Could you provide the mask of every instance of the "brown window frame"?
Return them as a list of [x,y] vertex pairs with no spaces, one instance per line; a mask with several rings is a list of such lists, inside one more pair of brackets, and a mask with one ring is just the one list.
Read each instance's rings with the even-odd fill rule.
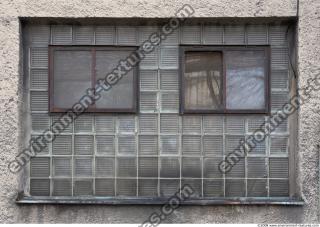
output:
[[[72,106],[69,108],[60,108],[54,106],[54,100],[53,96],[54,92],[54,81],[53,83],[54,75],[54,66],[53,68],[54,62],[53,57],[54,51],[73,51],[86,50],[86,51],[90,50],[92,55],[92,60],[91,83],[91,87],[94,88],[97,82],[96,77],[96,50],[109,51],[119,50],[130,51],[132,52],[137,50],[139,46],[113,46],[109,45],[103,46],[98,46],[68,45],[48,45],[48,50],[49,57],[48,55],[49,63],[48,67],[49,79],[48,83],[49,93],[49,112],[54,113],[66,112],[72,108]],[[134,94],[132,98],[133,106],[132,108],[96,108],[95,103],[88,108],[85,112],[88,113],[138,113],[139,91],[138,80],[139,82],[138,73],[138,65],[132,68],[133,74],[133,90]],[[112,72],[105,72],[107,76],[107,74]],[[82,92],[85,94],[85,91]]]
[[[179,113],[182,114],[270,114],[270,70],[270,45],[240,45],[228,46],[216,45],[218,46],[210,45],[180,45],[179,56],[180,67],[179,74],[179,86],[180,100]],[[264,51],[266,56],[265,65],[265,87],[264,91],[265,97],[265,105],[263,109],[226,109],[226,69],[225,58],[224,58],[226,49],[227,51],[239,50]],[[219,110],[211,110],[207,109],[191,110],[185,108],[185,99],[184,95],[185,89],[185,80],[184,76],[185,70],[185,52],[221,52],[222,54],[222,102],[223,108]]]

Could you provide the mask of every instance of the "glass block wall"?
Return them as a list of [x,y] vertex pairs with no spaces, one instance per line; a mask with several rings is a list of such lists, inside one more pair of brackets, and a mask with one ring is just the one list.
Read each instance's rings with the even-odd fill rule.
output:
[[[135,115],[113,114],[85,114],[80,117],[43,152],[31,160],[29,168],[29,179],[26,193],[32,196],[100,196],[120,198],[131,197],[164,197],[173,195],[181,185],[187,183],[195,189],[194,197],[200,198],[221,197],[287,197],[289,193],[289,123],[285,122],[251,153],[240,161],[228,174],[222,174],[218,169],[218,163],[239,144],[239,140],[248,136],[264,121],[268,121],[268,116],[256,115],[179,115],[179,102],[178,65],[179,44],[210,45],[240,45],[271,44],[271,106],[273,111],[281,107],[288,98],[290,90],[288,52],[286,37],[287,25],[206,25],[184,26],[177,30],[144,60],[139,64],[140,82],[139,113]],[[28,92],[28,113],[27,120],[31,123],[27,139],[42,133],[60,115],[48,113],[48,44],[61,45],[138,45],[159,28],[155,26],[110,26],[26,25],[24,49],[27,54],[26,74],[27,78],[26,88]]]

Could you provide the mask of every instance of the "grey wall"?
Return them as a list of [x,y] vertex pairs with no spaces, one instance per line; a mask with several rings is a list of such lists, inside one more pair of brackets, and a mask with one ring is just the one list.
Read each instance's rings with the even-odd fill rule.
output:
[[[17,154],[23,133],[21,111],[24,107],[22,100],[23,95],[21,66],[22,55],[20,46],[21,36],[19,17],[171,17],[180,6],[189,1],[172,1],[168,2],[154,1],[130,1],[126,3],[111,1],[61,1],[34,1],[18,0],[16,1],[1,1],[0,6],[0,57],[0,89],[1,104],[0,113],[1,124],[0,155],[1,188],[0,213],[0,221],[9,223],[16,222],[88,222],[121,223],[125,222],[138,223],[142,221],[153,211],[158,211],[159,206],[64,206],[42,205],[16,205],[15,200],[19,186],[19,176],[10,173],[7,169],[7,163]],[[255,222],[279,223],[286,222],[317,222],[318,208],[318,152],[320,117],[318,111],[320,99],[317,95],[312,97],[308,103],[302,107],[299,113],[299,144],[297,153],[299,164],[296,168],[298,175],[298,182],[301,187],[301,194],[305,201],[305,205],[301,207],[273,206],[213,206],[201,207],[195,206],[183,207],[176,211],[167,222],[189,222],[198,223],[221,222],[240,222],[244,223]],[[229,0],[219,1],[205,1],[189,2],[196,10],[196,17],[292,17],[296,16],[297,8],[296,1],[291,0],[281,1],[233,1]],[[318,64],[320,57],[319,52],[320,34],[319,30],[320,20],[317,14],[320,10],[320,2],[314,1],[300,1],[298,28],[298,58],[299,86],[305,86],[307,79],[319,73]]]

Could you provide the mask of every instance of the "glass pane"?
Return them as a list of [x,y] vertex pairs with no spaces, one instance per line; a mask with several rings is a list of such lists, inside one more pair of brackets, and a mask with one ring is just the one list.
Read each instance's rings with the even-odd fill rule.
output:
[[85,93],[86,89],[91,87],[91,65],[92,59],[90,51],[69,51],[54,51],[54,63],[53,67],[54,71],[53,80],[54,86],[53,90],[54,108],[71,108]]
[[[133,97],[135,96],[134,92],[133,71],[131,70],[124,76],[109,90],[101,93],[102,97],[96,102],[96,108],[114,108],[121,109],[130,108],[130,109],[134,107]],[[96,76],[97,80],[100,79],[104,79],[107,74],[113,71],[113,70],[117,65],[120,60],[126,59],[129,55],[130,51],[117,50],[113,51],[101,51],[96,51]]]
[[243,51],[228,51],[225,53],[226,69],[226,105],[227,109],[264,109],[265,107],[265,55],[264,51],[249,51],[245,50]]
[[185,109],[190,110],[213,110],[221,108],[222,100],[222,52],[186,52],[185,57],[185,72],[184,77],[185,81],[184,96],[185,99],[184,102]]

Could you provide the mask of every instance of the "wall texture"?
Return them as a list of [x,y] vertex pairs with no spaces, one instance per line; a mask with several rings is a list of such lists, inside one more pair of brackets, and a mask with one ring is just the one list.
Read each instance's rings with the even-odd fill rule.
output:
[[[53,1],[37,0],[3,0],[0,4],[0,115],[1,122],[0,147],[2,148],[0,154],[0,183],[1,187],[0,196],[0,222],[10,223],[21,222],[45,223],[50,222],[67,223],[71,222],[78,223],[140,223],[153,211],[157,211],[160,206],[86,206],[16,205],[15,201],[19,186],[18,176],[10,173],[7,169],[7,163],[14,158],[19,149],[20,139],[23,135],[23,122],[19,121],[21,109],[25,107],[21,101],[23,96],[21,63],[22,55],[20,46],[21,36],[19,17],[171,17],[177,9],[186,3],[191,4],[196,11],[195,17],[260,17],[264,18],[291,17],[297,16],[297,5],[295,0],[278,1],[274,0],[242,0],[238,1],[230,0],[173,1],[112,1],[108,0],[100,1],[96,0],[88,1],[79,0],[65,1],[59,0]],[[192,206],[183,207],[177,210],[166,222],[193,223],[231,222],[236,223],[264,222],[268,223],[297,222],[318,222],[319,206],[318,163],[318,153],[320,117],[318,113],[320,97],[313,96],[308,103],[301,108],[299,115],[299,139],[298,158],[299,163],[297,167],[298,179],[306,205],[299,207],[277,206],[208,206],[204,207]],[[318,63],[320,59],[319,42],[320,44],[320,1],[303,0],[299,5],[298,30],[298,58],[299,86],[305,85],[308,78],[320,73]]]

